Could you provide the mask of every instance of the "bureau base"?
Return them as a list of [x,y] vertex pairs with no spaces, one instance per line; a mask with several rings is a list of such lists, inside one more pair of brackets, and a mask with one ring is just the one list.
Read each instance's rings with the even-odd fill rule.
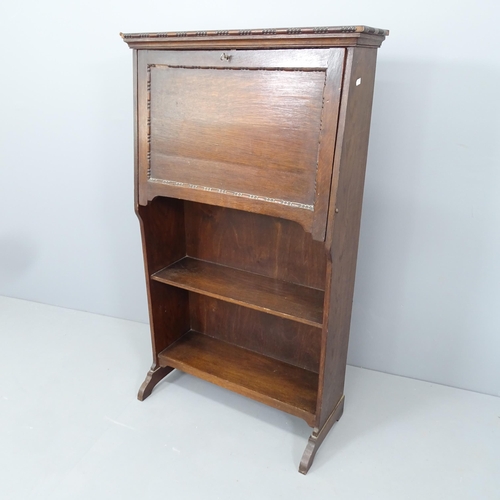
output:
[[[343,395],[337,405],[325,423],[321,428],[314,428],[303,453],[299,467],[299,472],[306,475],[313,463],[316,453],[332,427],[341,418],[344,408],[344,397]],[[147,375],[145,380],[139,389],[138,398],[141,402],[149,396],[150,396],[155,386],[166,376],[175,369],[170,366],[162,366],[156,367],[154,364]],[[228,387],[227,380],[206,376],[201,376],[201,378],[208,380],[222,387]],[[229,387],[233,392],[244,393],[232,384]],[[261,400],[261,397],[252,397],[252,395],[247,393],[246,395],[251,397],[256,400]],[[195,374],[188,368],[181,371]],[[297,414],[293,410],[288,413]],[[276,406],[276,404],[270,404],[270,406]],[[199,377],[200,372],[196,373]],[[164,360],[167,355],[163,356]],[[268,405],[270,401],[266,401]]]

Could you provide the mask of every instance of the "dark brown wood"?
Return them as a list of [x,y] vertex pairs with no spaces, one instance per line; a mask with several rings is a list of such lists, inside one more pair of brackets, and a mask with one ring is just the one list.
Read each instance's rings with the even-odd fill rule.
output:
[[326,421],[321,428],[314,428],[304,452],[299,467],[299,472],[305,475],[309,470],[312,464],[317,451],[330,430],[333,426],[342,416],[344,408],[344,395],[340,400]]
[[[316,215],[310,230],[314,239],[324,242],[326,221],[323,215],[327,213],[331,189],[332,168],[337,132],[338,116],[340,101],[340,91],[342,84],[345,49],[332,49],[329,56],[328,68],[323,95],[323,99],[325,111],[321,117],[320,134],[318,152],[318,167],[322,166],[324,168],[318,168],[317,176],[315,180],[316,198],[314,209]],[[308,226],[303,228],[309,230]]]
[[174,344],[158,355],[162,366],[171,366],[276,408],[280,409],[304,419],[311,425],[314,420],[317,392],[317,374],[264,356],[196,332],[190,331]]
[[253,37],[272,36],[284,36],[294,37],[298,35],[305,35],[309,36],[316,35],[327,35],[349,33],[365,33],[385,36],[389,35],[389,30],[376,28],[362,25],[348,25],[344,26],[310,27],[275,28],[255,29],[233,30],[222,30],[167,32],[134,33],[120,34],[127,43],[133,39],[155,39],[185,37],[231,37],[234,43],[234,37],[242,37],[249,36]]
[[340,120],[340,126],[334,170],[334,176],[326,244],[329,252],[325,306],[329,309],[324,327],[322,355],[320,367],[320,384],[317,410],[318,420],[315,426],[322,427],[343,394],[353,295],[365,174],[377,52],[371,49],[359,48],[352,48],[348,51]]
[[[197,185],[224,192],[247,193],[266,198],[285,200],[300,206],[313,206],[315,193],[315,173],[317,166],[317,151],[309,145],[319,140],[325,70],[309,71],[264,70],[250,71],[164,65],[156,64],[151,69],[151,178],[158,182],[181,186]],[[255,187],[255,177],[260,179],[259,185]]]
[[319,373],[319,362],[321,350],[321,329],[238,305],[194,293],[189,297],[192,329],[224,341],[310,371]]
[[299,470],[306,474],[320,445],[343,411],[345,374],[377,48],[389,32],[362,26],[341,27],[168,33],[125,34],[123,38],[134,50],[134,78],[136,210],[141,222],[151,325],[153,365],[139,393],[139,400],[149,395],[156,384],[174,367],[304,419],[313,428]]
[[334,146],[334,142],[326,138],[335,137],[345,49],[331,48],[327,49],[275,51],[230,51],[222,57],[220,51],[140,51],[138,59],[139,160],[140,183],[139,204],[145,204],[156,196],[168,196],[287,218],[298,222],[317,240],[324,241]]
[[362,26],[341,26],[337,27],[288,28],[266,29],[202,31],[119,34],[131,48],[151,49],[175,49],[198,48],[201,42],[213,47],[226,48],[287,48],[315,46],[350,46],[357,45],[378,47],[389,33],[388,30]]
[[224,266],[187,257],[153,274],[151,279],[167,284],[247,307],[321,328],[323,321],[323,309],[324,293],[320,290],[309,288]]
[[189,202],[185,202],[186,250],[188,255],[199,259],[213,262],[273,278],[323,290],[325,289],[326,269],[326,252],[323,243],[316,241],[296,223],[285,219],[264,216],[260,214]]
[[167,375],[175,368],[169,367],[162,367],[153,365],[147,375],[146,378],[140,388],[137,396],[139,401],[142,401],[148,397],[152,392],[155,386]]
[[154,281],[150,279],[151,274],[185,256],[185,247],[183,209],[182,201],[165,198],[157,198],[146,206],[137,205],[137,213],[141,226],[148,295],[150,322],[154,364],[157,364],[157,354],[189,330],[189,312],[188,293],[184,290],[174,287],[169,287]]

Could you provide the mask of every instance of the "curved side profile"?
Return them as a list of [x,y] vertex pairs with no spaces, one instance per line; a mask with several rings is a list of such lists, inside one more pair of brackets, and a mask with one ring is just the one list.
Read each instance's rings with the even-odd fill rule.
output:
[[153,364],[140,388],[137,396],[139,401],[142,401],[148,397],[152,392],[155,386],[167,375],[174,369],[170,367],[159,367]]
[[310,436],[299,466],[299,472],[306,475],[314,460],[315,455],[327,434],[333,426],[342,416],[344,407],[344,396],[342,396],[339,402],[321,429],[315,428]]

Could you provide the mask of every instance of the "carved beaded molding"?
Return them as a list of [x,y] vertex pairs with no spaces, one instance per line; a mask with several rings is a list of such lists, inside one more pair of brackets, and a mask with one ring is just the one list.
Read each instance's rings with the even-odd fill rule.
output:
[[150,181],[166,185],[203,191],[249,199],[259,201],[277,204],[305,210],[314,211],[314,205],[306,204],[279,199],[261,196],[253,194],[239,192],[217,188],[197,185],[193,184],[176,181],[154,178],[149,178]]
[[148,65],[147,68],[147,178],[150,179],[151,175],[151,69],[156,65]]
[[120,33],[121,37],[126,41],[137,39],[172,38],[179,37],[214,37],[237,36],[279,36],[288,35],[292,36],[301,35],[324,35],[348,33],[364,33],[372,35],[385,36],[389,34],[389,30],[375,28],[367,26],[341,26],[337,27],[322,27],[300,28],[259,29],[251,30],[230,30],[208,31],[167,32],[151,33]]

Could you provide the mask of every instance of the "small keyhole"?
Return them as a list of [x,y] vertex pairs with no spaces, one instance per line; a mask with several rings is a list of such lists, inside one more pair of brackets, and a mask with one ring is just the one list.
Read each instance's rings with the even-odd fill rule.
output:
[[362,80],[360,79],[362,78],[358,78],[356,81],[356,86],[359,86],[360,85]]

